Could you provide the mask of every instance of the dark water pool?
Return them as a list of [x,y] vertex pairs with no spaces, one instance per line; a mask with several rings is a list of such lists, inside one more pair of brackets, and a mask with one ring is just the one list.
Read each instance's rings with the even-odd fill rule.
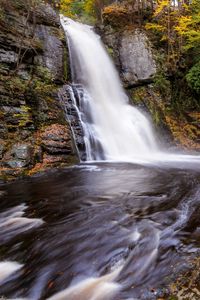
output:
[[[145,166],[129,164],[102,164],[81,165],[76,167],[50,173],[31,179],[8,184],[1,184],[0,189],[0,261],[5,263],[0,265],[0,296],[10,299],[24,298],[29,299],[67,299],[71,300],[110,299],[118,300],[127,299],[157,299],[156,288],[164,287],[180,272],[187,267],[187,261],[199,250],[200,243],[200,169],[195,166],[190,167],[154,166]],[[23,266],[8,276],[1,277],[1,272],[5,272],[9,262],[16,262]],[[60,294],[52,296],[61,291],[66,291],[64,296]]]

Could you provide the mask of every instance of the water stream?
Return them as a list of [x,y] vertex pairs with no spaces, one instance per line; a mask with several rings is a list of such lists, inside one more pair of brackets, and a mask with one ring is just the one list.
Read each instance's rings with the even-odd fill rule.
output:
[[[160,151],[156,144],[151,126],[145,116],[135,108],[130,106],[121,86],[118,76],[99,39],[88,26],[63,20],[63,24],[67,31],[69,42],[73,77],[72,96],[76,93],[74,101],[83,129],[88,162],[66,169],[46,172],[42,175],[8,184],[0,184],[0,296],[9,299],[45,300],[150,300],[165,299],[165,290],[169,284],[175,281],[178,274],[190,268],[192,260],[200,253],[200,164],[198,156],[168,154]],[[191,299],[198,299],[200,292],[196,286],[196,294]]]

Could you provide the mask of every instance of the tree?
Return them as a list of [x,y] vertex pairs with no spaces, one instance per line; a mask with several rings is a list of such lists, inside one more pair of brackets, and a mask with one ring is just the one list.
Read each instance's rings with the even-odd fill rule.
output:
[[89,19],[97,20],[101,21],[102,15],[102,11],[105,5],[111,4],[110,3],[114,0],[61,0],[60,3],[60,9],[62,13],[70,17],[74,18],[86,19],[86,21]]
[[77,0],[61,0],[60,3],[60,10],[63,14],[73,18],[73,17],[77,17],[81,15],[83,10],[83,5],[84,5],[83,1]]
[[183,46],[183,50],[195,49],[199,51],[200,49],[200,4],[199,0],[193,0],[191,4],[190,5],[184,4],[184,8],[185,8],[184,14],[182,14],[178,20],[177,24],[175,28],[179,36],[183,38],[184,42]]
[[176,40],[177,42],[177,35],[175,31],[174,30],[174,24],[176,24],[176,19],[178,11],[178,9],[173,9],[173,3],[169,0],[157,0],[152,22],[146,24],[146,29],[153,30],[154,32],[158,32],[160,35],[160,40],[161,42],[165,42],[167,46],[167,56],[168,62],[172,62],[172,60],[174,64],[176,64],[176,60],[180,57],[177,57],[178,51],[176,51],[177,45]]
[[151,22],[146,24],[146,28],[155,32],[159,33],[161,42],[165,42],[167,46],[167,55],[168,61],[172,67],[176,68],[181,56],[189,49],[200,49],[200,32],[199,28],[200,24],[200,0],[193,0],[192,2],[184,0],[180,1],[162,0],[156,0],[156,6],[154,12],[153,17]]

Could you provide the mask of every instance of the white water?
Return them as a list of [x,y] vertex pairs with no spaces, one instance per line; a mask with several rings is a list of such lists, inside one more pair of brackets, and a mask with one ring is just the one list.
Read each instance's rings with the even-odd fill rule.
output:
[[107,275],[97,278],[91,277],[93,278],[88,278],[80,282],[75,285],[68,288],[62,291],[47,299],[48,300],[114,300],[113,296],[114,297],[120,289],[121,287],[119,284],[114,282],[114,280],[117,276],[121,268],[119,268],[119,269]]
[[6,261],[2,262],[0,262],[0,284],[7,278],[12,274],[16,272],[17,271],[22,268],[23,265],[20,264],[16,262]]
[[[65,17],[61,17],[62,24],[68,38],[70,53],[73,82],[81,84],[86,92],[87,96],[83,95],[83,100],[81,104],[82,114],[86,112],[86,118],[84,115],[82,119],[85,134],[89,140],[92,134],[92,140],[86,148],[87,154],[87,160],[93,159],[93,150],[94,139],[100,143],[104,155],[104,159],[119,160],[130,159],[138,155],[144,156],[157,151],[157,148],[149,121],[146,118],[139,110],[128,104],[128,100],[122,88],[120,80],[111,60],[106,52],[100,39],[88,25],[84,25],[73,21]],[[101,155],[94,158],[99,159]]]
[[73,83],[69,90],[74,107],[75,107],[83,128],[86,153],[86,161],[98,160],[135,162],[144,163],[155,162],[160,164],[162,162],[182,162],[199,163],[199,156],[164,153],[157,146],[151,126],[147,118],[136,108],[128,104],[128,99],[123,89],[118,75],[111,60],[108,55],[98,35],[94,33],[91,27],[74,21],[68,18],[61,16],[61,22],[67,36],[70,55],[71,70]]

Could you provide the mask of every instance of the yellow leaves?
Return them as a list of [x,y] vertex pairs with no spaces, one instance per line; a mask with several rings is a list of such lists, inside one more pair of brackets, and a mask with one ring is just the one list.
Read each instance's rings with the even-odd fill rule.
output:
[[145,26],[145,27],[147,30],[151,30],[160,32],[164,32],[165,31],[165,27],[159,24],[155,23],[147,23]]
[[183,3],[182,6],[183,7],[185,11],[189,11],[190,7],[190,6],[185,3]]
[[70,17],[72,17],[73,14],[71,12],[71,6],[73,2],[73,0],[61,0],[60,3],[60,9],[62,13]]
[[196,46],[199,44],[200,46],[200,32],[199,28],[200,22],[200,13],[199,13],[195,15],[182,16],[181,15],[179,19],[177,19],[178,23],[176,27],[174,28],[178,35],[184,37],[186,42],[186,43],[183,48],[183,49],[187,50]]
[[170,7],[171,4],[169,0],[157,0],[157,4],[156,9],[154,13],[154,16],[158,16],[159,15],[165,11],[165,9]]
[[92,15],[95,13],[95,0],[85,0],[83,7],[85,11],[87,14]]
[[[146,29],[161,33],[160,41],[167,41],[168,45],[168,50],[172,52],[177,51],[177,48],[180,54],[183,51],[188,50],[192,48],[200,48],[200,0],[194,0],[189,4],[185,4],[179,1],[179,6],[173,6],[171,0],[156,0],[157,5],[154,14],[154,20],[146,25]],[[172,44],[174,45],[174,49],[172,49]]]
[[164,34],[161,39],[161,41],[167,41],[168,40],[168,36],[165,34]]
[[90,20],[87,18],[95,16],[96,18],[96,13],[98,1],[96,0],[61,0],[60,3],[60,7],[61,13],[72,18],[79,19],[86,17],[87,21]]
[[190,16],[181,16],[181,18],[180,16],[178,20],[178,24],[179,25],[175,26],[175,30],[179,33],[177,34],[183,35],[184,35],[184,34],[188,28],[188,25],[189,27],[192,23],[192,17]]

